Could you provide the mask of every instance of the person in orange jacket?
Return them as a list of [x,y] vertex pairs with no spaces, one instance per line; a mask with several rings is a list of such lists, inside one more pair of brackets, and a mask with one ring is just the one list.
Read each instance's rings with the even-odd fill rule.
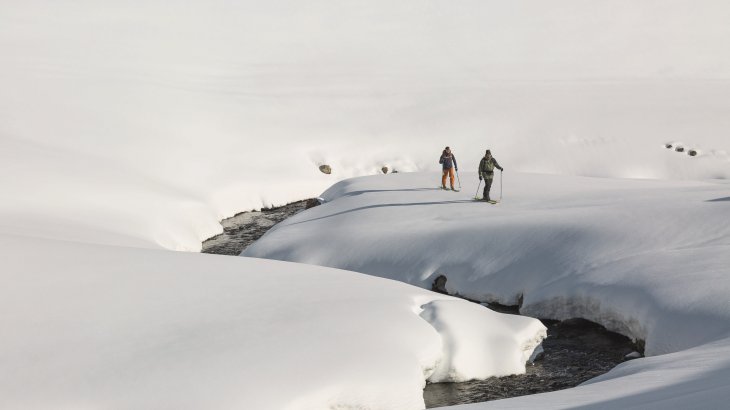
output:
[[442,189],[446,189],[446,182],[447,176],[449,177],[451,190],[455,190],[454,185],[454,177],[455,179],[454,171],[458,171],[458,165],[456,161],[455,157],[451,152],[450,147],[446,146],[438,162],[442,165],[443,174],[442,175]]

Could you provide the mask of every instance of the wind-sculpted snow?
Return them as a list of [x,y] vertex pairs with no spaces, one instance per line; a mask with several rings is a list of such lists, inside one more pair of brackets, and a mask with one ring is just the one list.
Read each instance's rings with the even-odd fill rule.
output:
[[[602,323],[635,339],[646,340],[648,354],[665,353],[697,345],[727,330],[727,268],[730,264],[730,220],[727,216],[726,202],[716,201],[728,196],[727,182],[626,180],[505,173],[506,195],[502,204],[495,206],[472,200],[478,180],[473,173],[462,173],[463,190],[459,194],[432,188],[440,178],[434,174],[390,175],[358,178],[338,183],[321,196],[328,202],[282,222],[246,250],[243,255],[279,259],[342,268],[395,279],[429,288],[438,275],[447,276],[446,290],[474,299],[512,305],[522,302],[522,311],[530,315],[560,319],[578,316]],[[704,331],[694,331],[698,316],[714,323]],[[499,196],[499,174],[492,195]]]
[[[524,372],[526,358],[543,338],[546,330],[538,320],[496,314],[481,306],[393,281],[338,270],[273,261],[108,246],[0,235],[0,245],[5,253],[0,278],[0,409],[90,408],[187,408],[314,409],[334,408],[423,409],[422,390],[426,381],[437,367],[460,379]],[[439,306],[449,307],[434,313],[441,325],[450,327],[444,334],[418,315]],[[471,334],[480,335],[481,345],[465,338]],[[494,350],[505,355],[502,361],[492,360]]]
[[[525,373],[525,365],[535,349],[546,336],[546,329],[540,322],[530,318],[502,314],[489,310],[478,304],[464,305],[462,300],[438,300],[424,305],[421,316],[434,326],[442,337],[443,355],[433,373],[428,380],[432,382],[456,382],[515,374]],[[489,326],[478,325],[488,318]]]
[[[716,340],[727,332],[728,202],[730,105],[730,9],[724,1],[427,1],[189,1],[174,5],[160,0],[92,1],[29,0],[0,2],[0,236],[2,243],[0,400],[10,408],[48,407],[197,408],[417,407],[423,404],[418,391],[442,354],[461,364],[458,351],[443,351],[443,336],[463,334],[456,328],[440,336],[418,313],[435,296],[414,290],[378,299],[383,282],[301,266],[285,274],[258,263],[158,252],[158,248],[199,251],[202,240],[222,231],[219,221],[237,212],[309,198],[344,178],[378,173],[384,165],[400,174],[342,182],[326,192],[329,203],[304,213],[272,231],[251,254],[350,268],[427,287],[437,274],[447,275],[449,291],[512,304],[522,299],[524,312],[561,318],[580,315],[647,342],[648,353],[672,352]],[[488,147],[509,171],[507,201],[495,209],[468,201],[476,181],[468,175]],[[405,176],[404,171],[436,171],[439,152],[449,144],[459,159],[465,191],[460,195],[433,191],[437,177]],[[566,175],[669,179],[675,182],[521,176],[511,180],[516,171]],[[464,379],[480,371],[461,368],[443,370]],[[664,148],[675,141],[683,143],[683,153]],[[640,382],[648,370],[630,364]],[[324,361],[311,351],[321,347],[330,353]],[[681,350],[680,367],[696,355]]]
[[[472,200],[478,181],[473,173],[461,173],[463,189],[459,194],[432,188],[440,178],[437,174],[388,175],[358,178],[338,183],[321,195],[328,202],[280,223],[242,254],[342,268],[390,278],[428,288],[439,275],[447,276],[446,290],[474,299],[505,304],[521,304],[521,313],[535,317],[558,319],[582,317],[646,343],[646,355],[653,356],[681,352],[678,363],[662,356],[652,360],[660,366],[677,366],[678,381],[685,375],[707,376],[695,367],[696,355],[711,349],[726,352],[730,347],[730,230],[727,181],[672,181],[628,180],[504,173],[504,199],[498,206]],[[639,363],[626,365],[637,380],[653,383],[654,374]],[[634,403],[612,388],[602,397],[597,386],[590,397],[598,402],[608,397],[621,398],[620,403]],[[698,391],[699,385],[682,380],[687,399]],[[711,393],[729,401],[728,389]],[[581,396],[582,388],[559,397]],[[626,383],[612,371],[606,380],[616,378],[618,383]],[[499,174],[492,195],[499,196]],[[729,368],[720,366],[719,372],[726,375]],[[661,399],[646,392],[641,397]]]

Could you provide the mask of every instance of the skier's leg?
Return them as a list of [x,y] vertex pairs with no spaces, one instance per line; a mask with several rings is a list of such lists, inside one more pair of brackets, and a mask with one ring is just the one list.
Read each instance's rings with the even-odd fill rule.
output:
[[486,201],[490,200],[490,191],[492,183],[492,178],[485,178],[485,184],[483,194],[483,199]]
[[452,167],[453,168],[449,168],[449,176],[451,189],[454,190],[455,175],[454,174],[454,168]]
[[448,171],[449,170],[444,169],[442,175],[442,188],[445,189],[446,189],[446,182]]

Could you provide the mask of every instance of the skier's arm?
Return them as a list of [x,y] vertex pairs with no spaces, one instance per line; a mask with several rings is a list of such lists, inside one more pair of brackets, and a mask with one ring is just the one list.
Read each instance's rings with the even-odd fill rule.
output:
[[456,171],[458,172],[458,164],[457,164],[455,156],[452,153],[452,158],[454,165]]
[[496,168],[500,169],[500,171],[503,171],[503,168],[498,164],[497,160],[493,158],[494,163]]
[[439,164],[443,164],[444,160],[444,158],[443,153],[440,157],[439,162]]
[[479,180],[481,181],[483,178],[483,173],[484,163],[485,161],[483,157],[479,164],[478,172]]

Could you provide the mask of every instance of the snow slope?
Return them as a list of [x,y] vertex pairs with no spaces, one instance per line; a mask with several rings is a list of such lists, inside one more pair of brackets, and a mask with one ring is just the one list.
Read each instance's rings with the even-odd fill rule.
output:
[[631,361],[620,365],[608,373],[593,379],[576,388],[548,393],[470,405],[448,407],[460,410],[554,408],[607,409],[693,409],[712,410],[728,408],[728,386],[730,379],[730,340],[724,339],[718,341],[680,352]]
[[[728,353],[730,345],[730,186],[725,180],[689,181],[630,180],[505,173],[505,200],[497,206],[471,200],[479,182],[474,174],[462,172],[463,192],[457,193],[436,189],[438,174],[420,173],[355,178],[338,183],[323,194],[326,203],[280,223],[241,255],[301,262],[352,270],[394,279],[428,288],[439,274],[447,277],[446,289],[474,299],[509,304],[521,304],[521,312],[529,316],[556,319],[581,317],[646,343],[646,355],[658,357],[627,364],[603,378],[610,381],[591,389],[586,402],[603,402],[609,397],[637,406],[644,400],[660,400],[665,391],[678,395],[680,391],[668,388],[675,383],[682,384],[684,401],[700,391],[702,383],[690,380],[728,374],[727,361],[709,364],[702,357],[710,352]],[[719,400],[729,400],[728,378],[716,382],[726,388],[709,391],[708,409]],[[587,390],[580,389],[560,395],[566,400]],[[672,378],[655,378],[664,369],[672,369]],[[618,391],[612,387],[633,384],[635,388]],[[491,192],[499,197],[499,181]],[[655,395],[647,388],[660,385]],[[638,393],[633,402],[630,391]]]
[[205,408],[300,409],[347,408],[418,409],[424,407],[422,390],[426,380],[457,380],[524,372],[525,360],[545,335],[545,328],[538,320],[498,314],[479,305],[391,281],[345,271],[273,261],[97,245],[5,235],[0,235],[3,263],[0,278],[0,409],[62,408]]
[[[174,5],[160,0],[98,1],[29,0],[0,2],[0,181],[5,199],[0,202],[1,223],[16,232],[29,228],[46,237],[139,246],[198,251],[202,240],[222,231],[218,221],[237,212],[314,196],[342,178],[376,173],[384,164],[402,171],[435,170],[437,157],[445,144],[453,147],[464,169],[474,169],[476,154],[491,146],[514,171],[647,178],[727,178],[730,93],[730,9],[725,1],[594,1],[562,0],[548,4],[541,0],[494,1],[336,1],[191,1]],[[701,149],[702,155],[693,159],[662,148],[670,141]],[[335,173],[326,177],[316,169],[320,163],[330,163]]]
[[[246,382],[225,360],[266,359],[226,342],[246,338],[238,326],[207,336],[222,311],[247,311],[229,322],[244,328],[266,316],[275,327],[260,343],[273,343],[292,321],[275,309],[267,316],[269,299],[222,297],[224,286],[244,287],[237,273],[268,283],[254,273],[259,263],[131,249],[199,250],[201,240],[221,231],[219,220],[236,212],[313,196],[342,178],[376,173],[383,164],[401,171],[436,170],[436,158],[444,145],[453,146],[463,170],[473,169],[483,149],[491,147],[510,171],[613,177],[689,179],[730,178],[727,130],[730,126],[730,9],[725,1],[535,0],[394,1],[190,1],[174,4],[160,0],[0,1],[0,218],[3,336],[2,399],[22,407],[42,406],[40,392],[75,407],[134,404],[133,400],[174,400],[182,390],[191,404],[222,404],[240,392],[267,390],[284,375],[302,375],[274,394],[271,403],[284,405],[301,393],[301,405],[371,400],[382,384],[364,384],[375,371],[363,373],[360,383],[323,391],[316,387],[360,374],[319,371],[315,360],[293,370],[287,361],[265,363],[277,372],[260,385],[218,383],[222,374]],[[492,229],[534,252],[502,259],[451,238],[463,231],[474,240],[481,222],[458,226],[459,215],[441,214],[432,222],[446,233],[434,238],[418,223],[377,227],[385,237],[368,237],[354,248],[339,247],[340,260],[318,247],[315,253],[286,255],[315,263],[341,263],[379,272],[398,266],[407,282],[427,284],[436,269],[448,268],[449,288],[511,302],[525,294],[525,310],[554,315],[589,314],[636,337],[646,337],[650,352],[676,351],[719,338],[726,322],[724,267],[724,220],[708,208],[682,206],[684,199],[669,194],[675,187],[685,194],[716,193],[712,183],[641,181],[651,187],[645,204],[664,212],[641,211],[641,218],[595,191],[596,207],[586,207],[586,200],[559,202],[577,209],[575,216],[525,197],[522,205],[533,217],[517,214]],[[417,405],[415,387],[424,380],[419,367],[440,354],[462,367],[462,344],[451,344],[451,349],[411,359],[408,376],[386,382],[409,387],[382,400]],[[426,318],[446,335],[490,338],[490,334],[453,329],[438,316],[450,312],[448,304],[430,304],[412,325],[423,329]],[[321,305],[289,288],[284,294],[317,312],[349,307],[336,297]],[[567,198],[585,190],[592,180],[543,178],[541,183],[562,184]],[[658,227],[623,244],[627,219],[644,229],[654,217]],[[396,295],[392,305],[411,324],[413,301]],[[696,159],[664,148],[667,141],[701,150]],[[605,301],[612,288],[618,299],[605,306],[585,306],[599,293]],[[202,373],[199,379],[181,370],[167,377],[184,359]],[[364,209],[358,214],[396,209],[418,217],[415,206]],[[436,249],[428,267],[413,257],[425,248]],[[143,279],[151,279],[152,300],[136,294]],[[544,286],[531,268],[544,264],[550,286]],[[670,325],[675,314],[681,324],[676,342]],[[601,180],[623,194],[629,184]],[[357,311],[353,316],[380,329],[371,317]],[[534,223],[542,226],[531,242],[524,242]],[[202,338],[178,342],[189,328]],[[324,162],[334,167],[330,177],[316,170]],[[335,328],[355,331],[340,315]],[[441,202],[415,190],[416,201]],[[605,199],[618,214],[599,213]],[[139,388],[150,396],[127,395],[128,388]],[[465,275],[475,266],[490,276]],[[307,277],[329,275],[303,267]],[[209,277],[220,271],[225,278],[211,284]],[[303,331],[310,345],[322,339]],[[722,210],[726,201],[702,203]],[[635,268],[647,268],[644,276],[631,276]],[[355,292],[348,281],[337,292]],[[89,276],[112,272],[92,284]],[[637,315],[626,321],[619,313],[628,311]],[[581,264],[578,252],[593,254]],[[388,346],[399,353],[412,347]],[[326,327],[313,318],[312,328]],[[306,288],[308,280],[291,280]],[[635,302],[645,310],[628,309]]]

